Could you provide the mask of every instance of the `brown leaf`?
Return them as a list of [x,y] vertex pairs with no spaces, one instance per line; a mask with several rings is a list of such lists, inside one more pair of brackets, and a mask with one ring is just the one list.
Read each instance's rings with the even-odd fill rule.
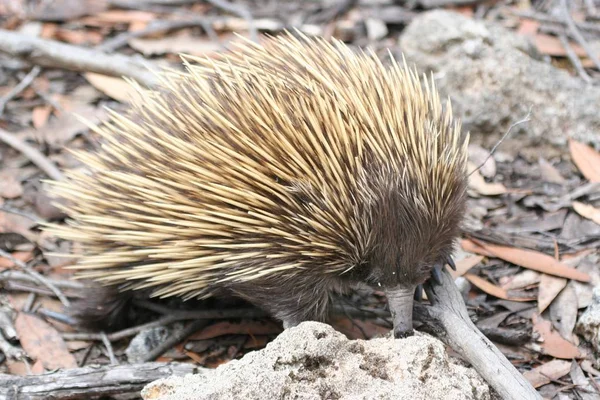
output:
[[[551,275],[575,280],[585,282],[590,282],[591,278],[588,274],[581,272],[562,263],[550,256],[540,252],[509,247],[494,245],[482,242],[478,242],[479,247],[483,247],[486,252],[484,255],[491,254],[495,257],[502,259],[516,265]],[[472,251],[481,254],[476,248]]]
[[247,334],[252,336],[259,335],[264,335],[277,334],[281,332],[281,328],[276,324],[270,321],[243,320],[238,323],[224,321],[213,324],[199,331],[188,337],[188,340],[201,340],[210,339],[229,334]]
[[[534,38],[534,42],[536,46],[538,51],[543,54],[546,54],[551,56],[564,57],[566,56],[566,51],[559,38],[558,37],[545,34],[537,34]],[[586,57],[586,51],[578,45],[574,43],[570,43],[571,47],[574,51],[579,57]]]
[[552,302],[564,288],[567,284],[567,280],[563,278],[554,277],[546,274],[542,274],[538,293],[538,312],[541,314]]
[[590,147],[573,139],[569,139],[569,148],[573,161],[583,176],[591,182],[600,182],[600,154]]
[[128,83],[122,79],[94,73],[83,74],[90,84],[110,97],[123,103],[127,103],[131,100],[132,96],[138,96],[138,92]]
[[482,261],[484,257],[479,255],[473,255],[460,260],[456,260],[456,272],[450,269],[449,271],[453,278],[455,279],[458,277],[462,276],[466,273],[472,268],[478,264]]
[[532,301],[532,298],[519,298],[511,297],[506,290],[503,289],[474,274],[465,274],[464,277],[471,283],[478,288],[486,293],[495,297],[507,300],[522,302]]
[[523,376],[531,383],[534,389],[551,382],[551,379],[558,379],[570,372],[571,362],[562,360],[552,360],[529,371],[524,372]]
[[532,19],[527,19],[525,18],[520,20],[519,26],[517,30],[517,33],[521,35],[532,36],[536,34],[537,33],[540,26],[540,22]]
[[539,334],[543,341],[540,345],[544,354],[546,354],[556,358],[567,359],[580,358],[582,355],[577,347],[572,344],[560,336],[558,332],[552,330],[552,326],[551,322],[544,319],[538,315],[534,314],[532,318],[533,324],[534,324],[533,329]]
[[600,209],[594,207],[580,202],[574,201],[572,204],[575,211],[583,217],[591,220],[600,225]]
[[477,192],[482,195],[489,196],[497,195],[507,193],[507,189],[503,184],[499,183],[490,183],[486,182],[484,178],[479,171],[475,171],[476,166],[469,162],[469,170],[470,174],[468,178],[468,186]]
[[21,344],[23,348],[32,359],[41,360],[45,368],[51,370],[61,368],[68,369],[77,367],[77,363],[74,357],[69,351],[64,341],[58,331],[44,321],[32,315],[20,312],[15,321],[15,328],[18,332]]
[[46,125],[52,111],[52,107],[49,105],[39,106],[34,108],[32,112],[32,121],[34,128],[39,129]]
[[471,253],[475,253],[489,257],[494,257],[494,254],[488,251],[474,242],[468,239],[462,239],[461,242],[461,246],[464,251]]

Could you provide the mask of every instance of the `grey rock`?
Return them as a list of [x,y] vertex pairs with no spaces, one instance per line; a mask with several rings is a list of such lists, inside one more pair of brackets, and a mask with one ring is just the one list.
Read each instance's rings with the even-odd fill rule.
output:
[[172,333],[172,329],[164,327],[155,327],[142,331],[133,338],[125,351],[129,363],[136,363],[143,362],[147,353],[151,351],[167,339]]
[[532,44],[526,39],[495,25],[470,19],[460,14],[442,10],[437,10],[421,14],[408,26],[401,36],[400,47],[410,65],[415,65],[420,72],[434,73],[435,82],[441,94],[451,99],[453,110],[462,119],[465,130],[470,131],[474,140],[489,147],[503,135],[511,124],[525,117],[532,107],[531,121],[516,128],[503,148],[512,147],[546,145],[548,149],[563,152],[568,137],[600,147],[600,114],[597,109],[600,102],[600,88],[587,85],[583,80],[542,61]]
[[600,353],[600,286],[596,286],[593,291],[592,302],[579,318],[576,325],[576,332],[582,336],[587,341],[591,344],[596,353]]
[[411,399],[491,399],[490,389],[480,376],[472,369],[464,366],[449,357],[443,344],[436,339],[422,334],[404,339],[383,338],[368,340],[349,340],[330,326],[315,322],[305,322],[296,327],[286,330],[263,350],[249,353],[240,360],[235,360],[203,374],[166,378],[152,383],[144,388],[141,395],[145,400],[258,399]]

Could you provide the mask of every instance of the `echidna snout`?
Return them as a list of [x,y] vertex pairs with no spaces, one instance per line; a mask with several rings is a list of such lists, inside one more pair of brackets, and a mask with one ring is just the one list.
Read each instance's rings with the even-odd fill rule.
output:
[[234,50],[220,58],[206,59],[185,56],[186,72],[165,71],[156,90],[144,90],[134,85],[141,95],[133,96],[128,114],[112,113],[109,121],[93,128],[103,142],[96,152],[77,155],[86,168],[70,172],[66,181],[54,183],[54,193],[64,199],[70,223],[46,229],[60,238],[78,242],[82,254],[75,267],[79,276],[124,290],[146,290],[159,297],[179,296],[185,299],[227,295],[239,296],[271,313],[288,327],[306,320],[323,320],[330,306],[330,292],[362,283],[379,285],[389,294],[396,335],[403,336],[412,332],[412,299],[414,288],[430,277],[431,266],[450,256],[465,204],[468,135],[461,135],[460,123],[453,118],[449,104],[443,107],[433,82],[393,60],[386,67],[375,54],[354,51],[339,41],[285,34],[256,43],[237,42]]

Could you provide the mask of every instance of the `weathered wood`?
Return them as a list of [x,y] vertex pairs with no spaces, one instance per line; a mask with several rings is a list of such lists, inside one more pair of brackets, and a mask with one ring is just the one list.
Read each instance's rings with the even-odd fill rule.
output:
[[115,366],[94,366],[59,371],[40,375],[20,376],[0,374],[0,400],[32,400],[89,399],[118,394],[137,394],[147,384],[155,380],[173,375],[180,376],[192,373],[201,373],[202,369],[191,364],[185,363],[165,363],[154,362],[149,363]]
[[428,332],[440,339],[463,357],[487,382],[503,399],[531,399],[542,400],[541,396],[523,376],[508,360],[489,339],[484,336],[470,320],[464,301],[449,272],[445,268],[442,274],[442,284],[431,287],[427,290],[427,296],[433,305],[415,304],[414,315],[416,320],[425,324],[420,329]]

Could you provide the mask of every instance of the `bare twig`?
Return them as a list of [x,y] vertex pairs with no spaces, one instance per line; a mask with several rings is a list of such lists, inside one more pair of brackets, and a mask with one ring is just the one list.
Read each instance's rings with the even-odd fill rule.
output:
[[[520,17],[531,19],[538,21],[562,26],[566,26],[566,21],[553,17],[549,15],[537,12],[533,12],[524,10],[523,11],[514,9],[513,11],[512,8],[509,12],[513,15]],[[590,32],[600,33],[600,25],[594,23],[578,22],[574,22],[578,29]]]
[[145,86],[154,86],[158,81],[156,77],[149,69],[154,65],[150,62],[118,54],[108,54],[95,50],[79,46],[70,45],[51,40],[48,40],[0,29],[0,52],[10,56],[23,59],[37,65],[54,68],[60,68],[80,72],[93,72],[101,74],[120,77],[125,76],[133,79]]
[[63,180],[63,175],[57,167],[46,157],[38,150],[29,145],[12,134],[0,129],[0,141],[19,151],[43,171],[51,178],[55,180]]
[[12,262],[26,273],[30,275],[40,283],[44,285],[50,289],[56,296],[61,302],[66,307],[70,306],[70,303],[66,296],[50,281],[45,277],[34,270],[28,267],[27,265],[10,254],[0,249],[0,257],[6,258]]
[[0,100],[0,117],[3,113],[7,103],[24,90],[28,87],[41,72],[42,68],[38,66],[34,66],[28,74],[12,89],[4,96]]
[[201,26],[210,37],[215,41],[215,34],[211,24],[211,20],[207,18],[190,18],[192,19],[178,20],[162,20],[154,21],[145,28],[137,31],[125,32],[112,38],[107,40],[95,48],[96,50],[106,52],[111,52],[127,44],[130,39],[142,37],[159,32],[167,31],[196,26]]
[[107,351],[107,352],[110,362],[111,365],[118,365],[118,362],[114,354],[113,350],[112,345],[105,332],[101,332],[101,335],[102,341]]
[[416,3],[422,7],[426,9],[437,8],[441,7],[454,6],[467,6],[476,5],[482,3],[487,0],[417,0]]
[[236,5],[224,0],[207,0],[208,2],[217,7],[234,14],[239,16],[245,19],[248,23],[248,27],[252,41],[258,41],[258,31],[253,18],[252,13],[245,7],[238,5]]
[[559,38],[563,47],[565,50],[567,56],[581,78],[588,83],[591,83],[592,80],[588,73],[585,70],[579,58],[571,47],[567,38],[564,34],[560,34]]
[[513,128],[519,125],[530,121],[532,110],[531,106],[526,116],[522,119],[512,124],[501,138],[493,147],[490,151],[488,155],[481,164],[468,174],[468,176],[472,175],[473,173],[482,168],[489,159],[494,153],[497,149],[509,135]]
[[0,211],[21,216],[26,218],[37,223],[37,224],[41,224],[45,222],[45,220],[33,214],[24,211],[11,208],[6,206],[7,205],[3,205],[1,206],[0,207]]
[[573,37],[586,52],[588,56],[594,63],[597,69],[600,70],[600,61],[583,36],[580,32],[577,26],[573,20],[570,14],[568,5],[567,0],[561,0],[561,7],[563,15],[563,19]]
[[[19,271],[11,270],[6,270],[1,272],[0,273],[0,282],[5,281],[9,281],[13,280],[26,282],[31,283],[39,283],[39,281],[29,275]],[[51,283],[56,287],[66,289],[71,289],[80,290],[86,287],[81,283],[76,281],[68,280],[55,280],[47,278],[47,281]]]

